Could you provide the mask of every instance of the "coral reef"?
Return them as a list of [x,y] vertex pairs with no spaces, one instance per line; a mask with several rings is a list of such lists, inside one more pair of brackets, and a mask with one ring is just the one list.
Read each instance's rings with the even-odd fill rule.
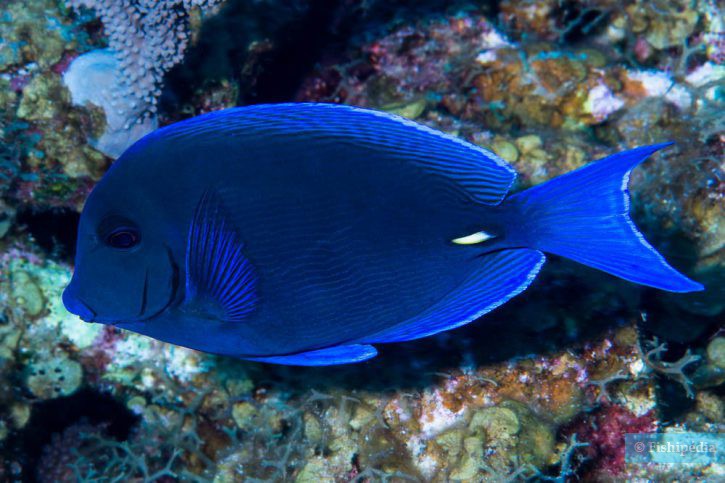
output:
[[102,109],[105,120],[104,128],[99,136],[89,137],[88,144],[102,153],[114,159],[120,156],[131,144],[158,127],[158,121],[156,116],[147,115],[145,105],[138,103],[130,96],[122,96],[123,86],[119,72],[118,61],[113,53],[106,49],[97,49],[77,57],[70,65],[63,75],[63,82],[69,91],[74,105]]
[[108,37],[109,49],[98,49],[84,54],[72,61],[63,78],[75,105],[92,105],[100,107],[105,114],[106,128],[101,137],[90,138],[90,144],[96,149],[113,158],[117,158],[134,142],[158,127],[156,112],[163,78],[166,72],[181,61],[190,40],[192,22],[199,23],[202,15],[209,14],[220,6],[221,0],[187,0],[174,2],[138,1],[101,2],[89,0],[67,0],[68,6],[77,9],[86,8],[93,9],[101,19]]
[[3,174],[3,197],[7,205],[14,208],[18,202],[31,201],[36,208],[79,206],[92,183],[105,171],[107,164],[105,157],[86,144],[86,139],[97,129],[103,129],[103,119],[94,111],[83,111],[72,108],[68,94],[63,87],[59,75],[77,50],[86,48],[92,40],[78,25],[67,18],[53,1],[40,0],[31,2],[12,1],[3,5],[3,16],[0,20],[0,74],[2,89],[0,96],[0,125],[4,149],[7,153],[0,162],[0,170]]
[[195,20],[190,17],[209,14],[221,4],[221,0],[184,0],[159,2],[150,0],[121,0],[115,1],[67,0],[68,6],[77,9],[84,7],[94,10],[103,24],[104,30],[108,38],[109,47],[119,62],[118,70],[121,77],[123,91],[118,93],[120,99],[132,99],[151,113],[155,112],[163,76],[169,69],[181,61],[190,40],[190,23]]
[[[722,479],[722,464],[690,466],[626,463],[624,456],[624,432],[722,432],[725,344],[721,328],[724,278],[722,100],[725,79],[722,6],[713,1],[502,0],[494,14],[477,3],[447,10],[434,1],[428,10],[373,19],[382,2],[337,2],[326,21],[343,31],[345,14],[375,26],[315,55],[316,67],[297,80],[296,100],[342,102],[390,111],[491,148],[519,171],[518,188],[541,182],[625,147],[670,140],[677,143],[631,174],[633,216],[649,238],[677,267],[707,285],[704,293],[669,297],[555,259],[526,294],[471,326],[425,340],[380,347],[380,357],[360,365],[317,369],[276,367],[203,354],[109,327],[83,322],[65,311],[59,298],[73,268],[58,239],[76,227],[64,217],[61,229],[27,221],[39,213],[77,213],[91,187],[112,163],[99,150],[115,155],[136,136],[155,125],[232,105],[256,91],[276,45],[290,45],[289,29],[265,30],[279,36],[231,39],[228,73],[215,77],[205,71],[185,98],[166,104],[159,101],[166,73],[181,61],[222,1],[171,0],[167,2],[69,0],[9,0],[0,9],[0,481],[359,481],[589,481]],[[229,22],[238,31],[261,4],[229,1]],[[101,78],[107,92],[77,84]],[[101,59],[79,75],[71,66]],[[298,39],[306,42],[322,26],[314,25]],[[108,133],[121,133],[121,141],[104,144]]]
[[[411,387],[406,374],[395,375],[390,389],[363,382],[376,367],[335,368],[322,375],[219,359],[116,330],[89,325],[62,313],[57,301],[67,277],[67,268],[39,259],[37,254],[17,249],[4,262],[4,273],[10,273],[12,322],[20,332],[4,345],[7,359],[23,366],[28,394],[20,400],[29,409],[42,400],[77,390],[82,366],[83,384],[111,394],[141,419],[131,434],[119,442],[99,426],[80,421],[49,440],[40,462],[57,481],[71,481],[75,476],[141,478],[162,477],[232,479],[330,479],[339,477],[436,481],[535,476],[547,478],[576,471],[585,464],[584,454],[598,462],[589,472],[623,475],[621,430],[649,430],[657,427],[654,380],[638,347],[636,330],[628,325],[596,342],[568,347],[564,352],[481,365],[465,364],[421,375]],[[414,357],[433,360],[394,364],[395,356],[379,361],[381,367],[414,373],[442,363],[428,348]],[[569,455],[567,436],[585,444]],[[718,361],[717,342],[708,351],[708,360]],[[9,414],[2,419],[10,429],[19,424]],[[600,387],[607,387],[607,398],[597,394]],[[708,408],[705,413],[717,417],[718,409]],[[467,351],[463,345],[441,350]],[[713,406],[700,396],[699,404]]]

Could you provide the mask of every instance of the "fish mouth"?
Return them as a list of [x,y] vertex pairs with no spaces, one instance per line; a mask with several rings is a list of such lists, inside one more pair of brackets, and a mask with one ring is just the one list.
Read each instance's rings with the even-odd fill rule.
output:
[[90,305],[67,288],[65,289],[62,295],[63,304],[69,312],[77,316],[86,322],[95,322],[97,317],[97,313]]
[[100,315],[86,302],[77,295],[75,290],[66,288],[62,296],[64,305],[68,311],[88,323],[99,323],[131,330],[143,323],[156,317],[174,305],[179,295],[180,279],[180,273],[178,265],[174,261],[170,247],[165,245],[168,262],[172,272],[169,278],[169,295],[163,306],[153,311],[149,311],[150,274],[148,268],[145,272],[139,308],[137,315],[129,317],[111,317]]

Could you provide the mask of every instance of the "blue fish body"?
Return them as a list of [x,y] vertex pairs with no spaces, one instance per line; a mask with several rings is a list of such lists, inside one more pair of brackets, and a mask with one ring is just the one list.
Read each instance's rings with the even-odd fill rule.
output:
[[400,117],[361,108],[323,104],[280,104],[244,107],[208,114],[162,128],[139,141],[118,159],[89,196],[81,218],[74,277],[63,295],[66,308],[88,321],[112,324],[172,343],[212,353],[285,364],[320,365],[356,362],[375,356],[374,344],[416,339],[467,324],[528,288],[545,261],[544,251],[564,256],[635,282],[672,291],[689,292],[703,288],[674,270],[644,239],[628,218],[628,172],[664,144],[623,152],[515,195],[508,194],[515,177],[514,169],[491,152]]

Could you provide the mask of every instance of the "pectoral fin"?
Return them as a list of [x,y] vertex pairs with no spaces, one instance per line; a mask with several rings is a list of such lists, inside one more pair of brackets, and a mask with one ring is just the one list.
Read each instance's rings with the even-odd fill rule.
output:
[[243,244],[232,226],[227,219],[219,197],[212,192],[205,192],[198,204],[188,234],[186,260],[186,290],[184,310],[197,314],[201,317],[212,318],[232,322],[241,321],[253,311],[258,300],[255,289],[256,279],[252,265],[243,253]]

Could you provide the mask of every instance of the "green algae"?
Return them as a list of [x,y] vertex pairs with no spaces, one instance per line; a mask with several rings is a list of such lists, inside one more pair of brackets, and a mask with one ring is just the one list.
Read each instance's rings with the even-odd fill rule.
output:
[[76,31],[69,19],[63,17],[58,7],[58,2],[54,0],[31,0],[27,1],[11,0],[3,5],[3,11],[0,17],[0,38],[4,40],[0,44],[0,72],[14,66],[36,63],[41,69],[47,69],[60,61],[65,52],[78,47],[80,32]]
[[386,112],[404,117],[409,119],[414,120],[421,116],[427,107],[427,103],[425,99],[420,99],[415,101],[407,103],[395,103],[382,106],[381,109]]
[[709,343],[706,350],[708,362],[721,369],[725,369],[725,337],[716,337]]
[[[58,163],[62,168],[64,173],[71,178],[88,177],[98,178],[107,165],[105,156],[87,145],[87,139],[99,136],[105,128],[102,110],[78,108],[71,105],[70,93],[62,84],[59,76],[54,74],[36,75],[23,89],[16,117],[29,121],[43,133],[42,137],[35,150],[28,155],[27,164],[32,168],[46,166],[50,163]],[[48,190],[57,191],[53,184],[48,184]]]
[[31,317],[36,317],[42,314],[46,306],[46,302],[41,289],[38,283],[28,272],[22,270],[18,270],[11,273],[11,295],[13,303],[27,315]]
[[61,114],[64,106],[67,107],[70,103],[70,94],[62,85],[58,76],[51,74],[34,76],[27,85],[23,88],[21,100],[16,113],[18,118],[33,121],[47,121],[53,119]]
[[26,370],[28,374],[25,383],[30,392],[36,397],[42,399],[48,399],[58,397],[68,396],[74,393],[81,385],[83,378],[83,372],[81,364],[76,361],[72,360],[66,355],[62,353],[58,355],[35,360],[29,364]]

